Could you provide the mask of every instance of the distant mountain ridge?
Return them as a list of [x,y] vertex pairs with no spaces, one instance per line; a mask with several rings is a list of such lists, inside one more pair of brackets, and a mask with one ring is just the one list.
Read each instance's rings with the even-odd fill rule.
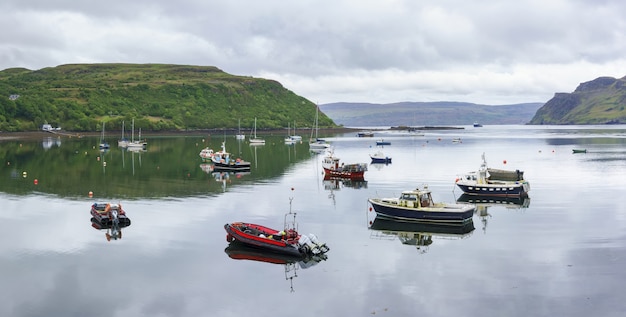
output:
[[600,77],[591,81],[582,83],[571,93],[557,93],[542,107],[537,112],[530,122],[530,124],[626,124],[626,77],[618,79],[611,77]]
[[427,125],[469,125],[476,121],[482,124],[525,124],[529,122],[543,103],[526,103],[495,106],[461,102],[405,102],[385,104],[361,103],[348,103],[344,102],[323,104],[319,108],[337,124],[348,127],[365,126],[404,126]]

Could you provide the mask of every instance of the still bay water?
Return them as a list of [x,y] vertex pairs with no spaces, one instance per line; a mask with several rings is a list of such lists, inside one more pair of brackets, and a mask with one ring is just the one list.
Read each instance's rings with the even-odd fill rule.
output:
[[[358,316],[623,316],[626,273],[626,211],[624,203],[626,168],[626,125],[600,126],[490,126],[452,130],[425,131],[422,135],[383,130],[375,132],[375,138],[359,138],[353,133],[325,136],[344,163],[365,162],[379,149],[392,158],[391,165],[370,165],[363,182],[324,180],[320,154],[309,153],[307,143],[285,146],[282,135],[265,136],[267,145],[254,147],[231,136],[207,135],[148,138],[147,152],[128,152],[113,146],[107,153],[97,150],[98,138],[51,138],[46,134],[35,140],[7,140],[0,142],[0,197],[2,206],[0,213],[0,316]],[[404,226],[377,222],[367,206],[367,197],[395,197],[403,190],[428,185],[436,201],[451,202],[464,199],[453,181],[459,174],[479,168],[483,152],[490,167],[523,170],[532,187],[527,200],[480,201],[471,227],[451,230],[432,227]],[[291,200],[302,233],[314,233],[331,248],[327,259],[318,263],[271,263],[283,260],[243,250],[228,250],[223,224],[239,220],[281,228]],[[106,240],[106,231],[92,227],[89,206],[96,201],[121,203],[133,223],[122,230],[122,239]],[[205,145],[217,150],[225,139],[227,150],[253,163],[250,173],[234,174],[213,173],[197,154]],[[375,141],[383,137],[392,145],[377,149]],[[572,149],[587,149],[587,154],[572,154]]]

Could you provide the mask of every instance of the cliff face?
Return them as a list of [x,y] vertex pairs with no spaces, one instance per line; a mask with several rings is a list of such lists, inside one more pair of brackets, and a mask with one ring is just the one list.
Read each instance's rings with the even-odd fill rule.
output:
[[530,124],[622,124],[626,123],[626,77],[619,79],[608,77],[600,77],[594,80],[582,83],[571,93],[558,93],[542,107],[538,109]]

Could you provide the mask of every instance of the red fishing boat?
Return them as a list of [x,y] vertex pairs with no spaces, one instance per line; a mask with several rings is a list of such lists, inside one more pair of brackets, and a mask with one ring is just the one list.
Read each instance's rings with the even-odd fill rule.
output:
[[[242,243],[246,245],[271,251],[297,256],[304,256],[324,254],[330,250],[324,243],[319,242],[316,236],[312,234],[304,235],[298,233],[295,218],[296,214],[290,211],[285,216],[285,224],[283,229],[275,229],[257,224],[242,222],[236,222],[225,224],[224,227],[227,233],[226,239],[229,243],[235,241]],[[288,225],[287,220],[288,216],[293,216],[293,220]],[[291,203],[292,198],[290,198],[290,207]]]
[[326,176],[338,177],[342,178],[355,179],[364,179],[364,174],[367,169],[367,163],[354,163],[348,164],[342,163],[338,157],[334,155],[334,151],[330,150],[327,154],[323,159],[322,164],[323,169]]

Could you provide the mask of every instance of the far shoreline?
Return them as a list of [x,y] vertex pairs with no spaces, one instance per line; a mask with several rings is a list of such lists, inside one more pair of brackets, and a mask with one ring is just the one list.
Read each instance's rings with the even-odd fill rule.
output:
[[[94,137],[99,137],[102,132],[96,131],[79,132],[65,131],[34,131],[12,132],[0,132],[0,141],[13,140],[19,140],[38,139],[42,137],[66,137],[71,138]],[[237,129],[209,129],[205,130],[188,130],[166,131],[147,131],[142,132],[142,137],[169,136],[187,136],[191,137],[196,136],[200,137],[210,135],[230,135],[234,136],[237,132]],[[363,129],[338,127],[339,128],[320,128],[319,131],[323,133],[347,133],[355,131],[360,131]],[[276,129],[274,130],[268,130],[256,131],[260,135],[282,135],[286,133],[286,129]],[[121,131],[109,131],[107,134],[108,138],[116,138],[112,135],[120,136]],[[310,133],[310,129],[305,132]]]
[[[38,139],[44,137],[66,137],[71,138],[94,137],[99,137],[102,132],[96,131],[79,132],[63,131],[41,131],[5,132],[0,132],[0,141]],[[391,130],[395,131],[436,130],[449,130],[464,129],[463,127],[443,126],[421,126],[417,127],[399,126],[392,127],[368,128],[343,127],[329,128],[320,128],[319,130],[322,134],[345,133],[355,133],[359,131],[386,131]],[[209,135],[236,135],[237,129],[230,128],[228,129],[183,130],[169,131],[145,131],[141,134],[146,137],[165,136],[187,136],[191,137],[196,136],[200,137]],[[256,131],[260,135],[284,135],[287,129],[270,129],[266,130]],[[114,135],[120,135],[121,131],[109,131],[107,134],[110,139]],[[302,134],[302,132],[310,133],[310,129],[300,129],[295,134]]]

